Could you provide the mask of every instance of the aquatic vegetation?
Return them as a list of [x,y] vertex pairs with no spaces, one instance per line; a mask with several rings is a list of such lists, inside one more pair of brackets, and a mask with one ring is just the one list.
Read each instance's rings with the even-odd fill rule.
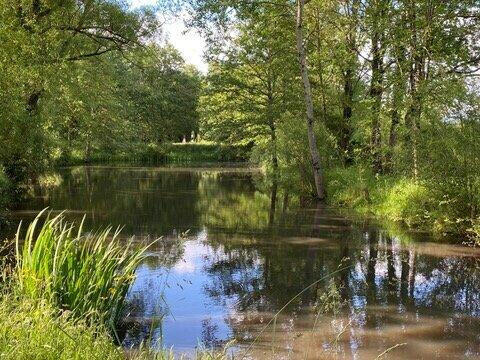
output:
[[38,229],[38,225],[41,220],[42,213],[28,226],[24,243],[20,227],[16,237],[16,247],[18,287],[22,295],[31,300],[45,301],[55,308],[69,311],[75,319],[83,319],[104,324],[113,329],[121,315],[128,288],[134,278],[134,273],[138,265],[144,258],[148,246],[133,246],[132,240],[120,243],[118,230],[114,232],[109,228],[96,233],[85,233],[81,226],[75,231],[75,224],[66,222],[62,215],[49,219]]

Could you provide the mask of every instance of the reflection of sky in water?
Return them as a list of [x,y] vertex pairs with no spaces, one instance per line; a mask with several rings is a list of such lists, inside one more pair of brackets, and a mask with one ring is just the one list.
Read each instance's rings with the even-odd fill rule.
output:
[[[142,264],[137,271],[137,278],[130,290],[129,299],[133,299],[135,304],[138,300],[141,305],[132,314],[136,320],[149,324],[152,317],[161,317],[164,321],[152,333],[155,340],[162,339],[157,345],[167,348],[174,346],[177,352],[190,351],[199,345],[209,348],[220,345],[231,338],[232,334],[228,322],[228,315],[233,309],[233,299],[227,301],[220,304],[206,294],[205,288],[211,280],[210,276],[204,270],[205,260],[212,256],[212,249],[203,242],[207,239],[207,233],[205,229],[192,240],[185,241],[183,257],[170,268],[160,266],[152,268],[149,264]],[[127,337],[125,344],[137,343],[142,339]],[[142,335],[151,336],[151,327]]]
[[[260,325],[267,323],[269,317],[263,318],[262,309],[272,309],[272,296],[265,290],[270,284],[265,283],[256,288],[253,284],[265,277],[268,255],[259,256],[258,249],[250,254],[247,262],[237,263],[233,260],[243,252],[238,249],[227,251],[224,245],[213,246],[205,229],[183,244],[183,257],[169,268],[153,263],[145,263],[138,270],[138,277],[131,290],[129,299],[139,299],[139,311],[132,314],[135,318],[147,319],[157,316],[164,317],[163,323],[152,332],[154,339],[162,339],[161,347],[174,347],[177,352],[191,352],[200,344],[210,347],[220,345],[236,336],[252,339],[252,332],[241,333],[246,321],[256,316],[261,317]],[[348,288],[351,292],[346,318],[332,321],[330,326],[338,332],[350,323],[352,327],[346,331],[352,358],[358,358],[363,348],[371,346],[361,329],[367,330],[373,325],[379,342],[378,349],[385,346],[382,341],[382,330],[397,324],[400,331],[430,323],[433,330],[439,323],[433,321],[434,313],[440,315],[439,319],[445,319],[442,332],[445,339],[458,339],[454,334],[459,319],[455,312],[465,312],[478,317],[478,304],[466,310],[465,305],[467,301],[464,288],[456,286],[452,274],[461,258],[434,258],[416,254],[417,264],[404,255],[407,250],[399,245],[398,239],[392,239],[388,252],[378,244],[378,251],[372,253],[368,244],[355,249],[359,254],[348,272]],[[283,348],[289,353],[294,351],[297,332],[303,330],[309,315],[300,316],[296,309],[278,324],[280,333],[291,334],[283,340]],[[148,337],[150,331],[144,330],[142,338],[132,332],[125,343],[131,345]],[[420,273],[418,268],[423,263],[433,267],[432,271]],[[401,294],[400,282],[403,275],[407,294]],[[256,290],[264,294],[255,298],[253,303],[248,299]],[[444,285],[454,286],[455,291],[445,293]],[[390,294],[386,289],[391,281],[395,282]],[[323,347],[332,350],[332,344],[323,343]],[[292,258],[292,267],[300,259]],[[470,347],[464,353],[475,353]],[[409,266],[402,276],[403,266]],[[251,305],[246,307],[241,304],[245,301]],[[373,279],[373,284],[368,284],[368,278]],[[370,261],[374,261],[374,267],[369,267]],[[369,309],[374,304],[375,310]],[[421,335],[428,337],[428,333]]]

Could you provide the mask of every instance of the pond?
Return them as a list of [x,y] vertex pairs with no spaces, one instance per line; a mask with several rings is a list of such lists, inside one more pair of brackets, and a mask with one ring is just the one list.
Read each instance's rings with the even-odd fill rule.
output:
[[437,243],[427,235],[403,232],[392,227],[367,221],[349,220],[331,208],[301,206],[295,196],[279,191],[273,193],[258,171],[242,167],[127,167],[99,166],[60,169],[54,176],[56,186],[32,188],[32,198],[8,214],[13,227],[21,220],[30,220],[47,205],[53,212],[67,209],[67,217],[80,219],[86,213],[86,227],[93,229],[110,225],[123,227],[122,236],[140,239],[162,237],[137,271],[137,278],[129,292],[129,313],[125,321],[129,325],[122,335],[124,347],[131,347],[149,339],[155,347],[174,348],[177,353],[193,354],[198,347],[220,347],[235,339],[230,351],[237,352],[236,358],[270,359],[375,359],[437,359],[478,358],[480,354],[480,251],[455,244]]

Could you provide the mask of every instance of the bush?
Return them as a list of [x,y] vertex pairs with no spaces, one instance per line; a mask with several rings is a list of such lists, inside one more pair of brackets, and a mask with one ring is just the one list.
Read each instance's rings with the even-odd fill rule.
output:
[[[277,148],[282,185],[301,194],[308,194],[312,195],[316,194],[309,143],[306,126],[303,113],[292,113],[286,112],[283,116],[278,128]],[[317,143],[323,169],[333,168],[339,164],[339,156],[336,145],[336,140],[330,131],[321,122],[316,122],[315,131],[317,138]],[[267,149],[260,149],[263,153],[268,154]]]
[[411,179],[382,176],[374,176],[371,170],[360,166],[353,166],[348,168],[340,168],[332,169],[327,172],[327,193],[330,204],[352,208],[363,213],[367,212],[392,221],[401,221],[411,226],[433,225],[434,217],[440,215],[434,212],[435,197],[426,185]]
[[172,144],[166,155],[167,161],[174,162],[228,162],[247,161],[249,157],[249,146],[214,144],[205,144],[187,143],[185,144]]
[[12,188],[11,183],[4,172],[2,168],[0,166],[0,211],[2,211],[6,209],[6,207],[10,201]]
[[359,210],[368,208],[371,204],[371,192],[375,187],[375,179],[371,171],[356,165],[355,167],[341,168],[337,168],[327,171],[326,175],[327,195],[330,203],[333,205],[345,206]]
[[381,194],[376,209],[376,214],[385,216],[389,219],[395,221],[402,221],[411,226],[418,226],[427,223],[431,218],[431,212],[433,208],[433,199],[429,190],[422,184],[410,179],[401,179],[391,183],[387,183],[388,185],[381,190]]

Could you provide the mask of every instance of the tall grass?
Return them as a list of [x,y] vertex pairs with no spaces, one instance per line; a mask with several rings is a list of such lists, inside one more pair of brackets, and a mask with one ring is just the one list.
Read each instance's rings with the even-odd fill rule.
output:
[[229,162],[239,162],[248,161],[250,150],[248,146],[216,144],[190,143],[184,144],[172,144],[169,149],[166,155],[166,158],[168,162]]
[[363,214],[371,214],[384,219],[404,223],[410,227],[421,227],[434,229],[435,220],[441,217],[442,213],[435,211],[435,199],[433,191],[423,182],[407,178],[387,176],[374,176],[370,169],[359,166],[353,166],[348,168],[342,168],[330,169],[327,174],[327,185],[328,201],[332,205],[354,209]]
[[49,219],[38,229],[38,225],[43,211],[28,227],[24,242],[22,241],[20,226],[16,238],[17,275],[19,289],[22,295],[31,300],[45,300],[55,308],[69,311],[76,318],[107,325],[113,330],[121,315],[128,288],[134,278],[135,269],[143,259],[148,246],[134,247],[132,241],[119,242],[119,231],[112,232],[110,228],[93,234],[84,232],[82,224],[74,232],[75,224],[66,222],[62,215]]
[[121,350],[117,349],[106,332],[95,329],[82,321],[73,321],[65,314],[59,316],[58,311],[44,302],[41,302],[19,299],[11,294],[3,294],[0,299],[0,358],[7,360],[69,360],[73,359],[80,360],[122,360]]
[[[6,293],[0,295],[0,359],[5,360],[176,360],[184,360],[183,356],[177,356],[170,350],[154,350],[145,348],[129,351],[116,346],[103,326],[88,323],[83,320],[73,321],[67,313],[59,314],[57,310],[45,301],[33,301]],[[224,352],[215,352],[199,351],[192,359],[199,360],[224,360],[228,358]]]

